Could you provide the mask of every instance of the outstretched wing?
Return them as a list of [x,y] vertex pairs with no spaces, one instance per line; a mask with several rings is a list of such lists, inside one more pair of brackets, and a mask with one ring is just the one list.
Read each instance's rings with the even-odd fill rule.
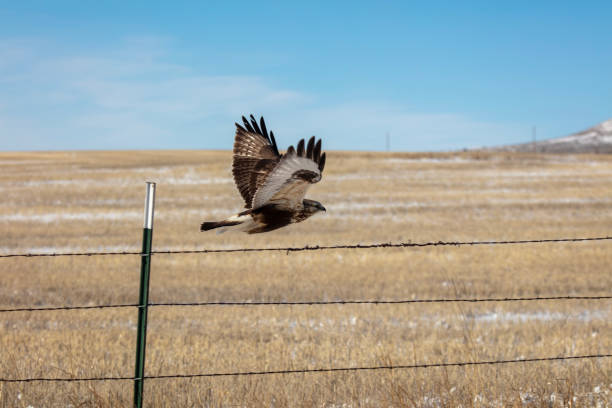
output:
[[316,144],[314,136],[309,140],[306,150],[303,138],[298,144],[296,150],[292,145],[282,157],[276,166],[269,174],[264,183],[254,194],[252,208],[258,208],[271,203],[291,209],[296,208],[302,201],[307,190],[310,185],[320,181],[326,158],[325,153],[321,154],[321,139]]
[[233,151],[233,162],[232,171],[236,185],[246,204],[246,208],[251,208],[255,193],[264,183],[268,175],[276,166],[281,158],[276,143],[273,132],[268,133],[263,117],[260,120],[260,126],[252,115],[250,115],[251,123],[243,116],[244,127],[236,122],[236,133]]

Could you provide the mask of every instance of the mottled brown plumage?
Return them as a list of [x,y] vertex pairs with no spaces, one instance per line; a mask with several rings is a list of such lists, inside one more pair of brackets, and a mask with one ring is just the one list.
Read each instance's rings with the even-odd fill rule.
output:
[[254,195],[257,190],[263,183],[268,174],[277,164],[281,157],[279,153],[273,133],[268,134],[263,117],[260,119],[261,125],[261,129],[251,114],[252,124],[243,116],[244,127],[236,123],[236,133],[233,151],[233,163],[232,170],[235,182],[242,196],[246,203],[246,208],[251,208],[252,200]]
[[325,211],[324,207],[316,201],[304,199],[306,191],[310,185],[320,181],[326,158],[325,153],[321,153],[321,139],[316,142],[314,137],[310,138],[305,148],[304,138],[297,143],[297,150],[291,145],[283,156],[279,152],[273,132],[268,132],[263,116],[258,123],[251,114],[250,121],[242,116],[243,125],[236,123],[236,132],[233,153],[233,162],[232,171],[236,185],[245,202],[246,211],[222,221],[216,222],[206,222],[201,225],[202,231],[220,227],[239,226],[246,232],[251,233],[267,232],[290,224],[302,221],[319,211]]

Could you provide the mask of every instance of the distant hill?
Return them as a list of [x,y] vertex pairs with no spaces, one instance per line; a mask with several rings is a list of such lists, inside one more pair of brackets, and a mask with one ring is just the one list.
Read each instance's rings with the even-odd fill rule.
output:
[[498,147],[491,150],[513,151],[520,152],[537,152],[560,153],[612,153],[612,118],[595,126],[583,131],[562,137],[538,141],[535,143],[527,143]]

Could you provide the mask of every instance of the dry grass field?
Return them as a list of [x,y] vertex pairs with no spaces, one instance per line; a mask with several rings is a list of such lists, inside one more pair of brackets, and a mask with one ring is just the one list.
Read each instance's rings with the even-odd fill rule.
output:
[[[293,246],[410,241],[531,239],[612,235],[612,155],[538,155],[507,153],[403,154],[330,152],[323,181],[312,187],[307,196],[322,202],[328,211],[301,224],[262,235],[199,233],[200,221],[220,219],[243,206],[231,178],[229,152],[189,151],[0,153],[0,253],[140,250],[145,180],[158,182],[153,250]],[[562,301],[377,305],[156,307],[150,308],[146,371],[148,375],[435,363],[612,353],[612,302],[608,300],[566,300]],[[612,241],[491,246],[249,253],[155,255],[152,261],[151,302],[394,299],[579,295],[610,295],[612,286]],[[484,366],[186,379],[150,379],[145,384],[145,406],[210,407],[402,407],[558,407],[567,406],[608,407],[612,405],[612,358]],[[137,311],[132,308],[0,313],[0,378],[133,376]],[[129,255],[92,257],[0,258],[0,308],[40,306],[88,305],[137,302],[140,257]],[[0,383],[0,407],[131,407],[132,381],[58,383]]]

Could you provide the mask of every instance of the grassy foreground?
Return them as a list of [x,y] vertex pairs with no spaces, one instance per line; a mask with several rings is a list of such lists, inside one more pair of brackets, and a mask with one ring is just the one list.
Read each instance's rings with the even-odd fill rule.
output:
[[[243,205],[231,179],[229,152],[187,151],[146,151],[138,152],[80,152],[0,153],[0,253],[140,250],[145,180],[158,181],[154,241],[154,250],[293,246],[408,241],[534,239],[612,235],[612,155],[558,156],[503,153],[405,154],[331,152],[322,182],[312,187],[307,196],[322,202],[329,211],[298,225],[261,235],[199,233],[200,221],[220,219],[239,210]],[[150,309],[146,373],[152,375],[434,363],[612,353],[612,302],[567,300],[511,303],[302,306],[155,307]],[[152,260],[151,302],[390,299],[610,295],[612,286],[612,241],[597,242],[464,247],[350,250],[291,253],[202,254],[156,255]],[[486,366],[237,377],[148,380],[145,386],[146,406],[304,406],[308,407],[453,406],[612,406],[612,359]],[[97,310],[0,313],[0,378],[133,376],[136,309]],[[0,308],[137,303],[140,257],[121,256],[0,259]],[[60,383],[0,383],[0,407],[132,406],[132,381]]]

